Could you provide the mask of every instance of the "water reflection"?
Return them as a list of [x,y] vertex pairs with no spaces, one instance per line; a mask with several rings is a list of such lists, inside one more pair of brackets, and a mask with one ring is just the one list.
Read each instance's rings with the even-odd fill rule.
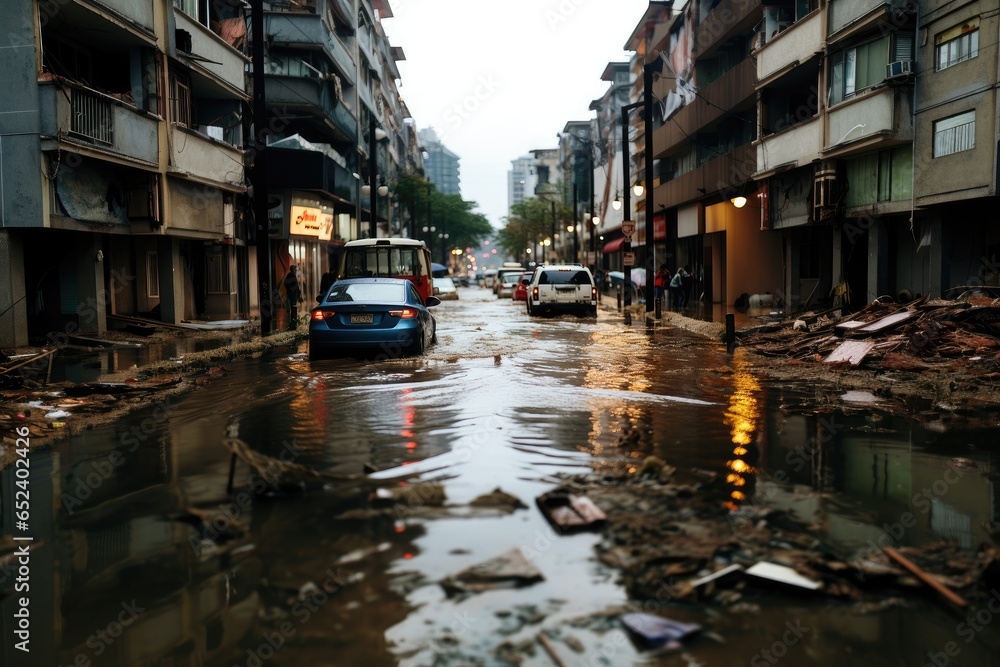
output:
[[[997,473],[991,430],[955,427],[944,433],[927,429],[923,424],[874,409],[867,412],[791,408],[767,411],[760,464],[770,481],[761,485],[754,501],[790,511],[804,522],[820,526],[828,538],[847,549],[886,544],[922,545],[940,540],[950,540],[967,549],[992,540],[991,531],[999,519],[995,481]],[[769,400],[775,405],[798,406],[797,396],[810,388],[787,386],[772,389]],[[794,485],[803,485],[816,493],[796,493]]]
[[[60,447],[32,456],[31,534],[35,539],[31,560],[30,609],[34,619],[30,661],[4,641],[4,664],[48,664],[136,665],[168,657],[185,664],[200,664],[232,649],[253,623],[259,608],[258,589],[260,562],[248,551],[228,550],[225,556],[200,558],[190,544],[196,537],[192,524],[172,518],[186,515],[187,506],[178,481],[178,450],[166,436],[142,444],[131,431],[104,426],[74,438],[72,447]],[[13,468],[0,472],[0,488],[6,497],[14,483]],[[13,617],[13,595],[2,600],[4,619]],[[13,580],[5,572],[0,584],[3,593],[11,593]],[[10,529],[4,514],[4,533]]]
[[757,475],[758,471],[748,462],[749,448],[753,446],[759,420],[761,416],[758,397],[761,392],[761,385],[745,358],[745,354],[740,350],[732,357],[732,380],[733,387],[724,421],[729,426],[734,458],[726,462],[726,482],[734,488],[730,491],[729,508],[735,510],[747,497],[748,476]]

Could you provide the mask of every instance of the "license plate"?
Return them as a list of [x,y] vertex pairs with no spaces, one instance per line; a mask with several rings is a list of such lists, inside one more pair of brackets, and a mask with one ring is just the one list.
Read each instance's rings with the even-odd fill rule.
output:
[[352,314],[350,318],[351,324],[372,324],[374,320],[373,314],[369,313],[362,313],[358,314]]

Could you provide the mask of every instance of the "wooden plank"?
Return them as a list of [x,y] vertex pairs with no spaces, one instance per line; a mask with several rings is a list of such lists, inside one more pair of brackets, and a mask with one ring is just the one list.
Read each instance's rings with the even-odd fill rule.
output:
[[914,311],[903,311],[882,318],[871,323],[864,327],[854,330],[854,333],[858,335],[871,335],[881,333],[892,329],[915,317],[918,314]]
[[965,607],[969,603],[939,582],[933,577],[921,569],[915,564],[892,547],[882,547],[885,554],[909,571],[921,581],[933,589],[954,604],[960,607]]
[[858,329],[867,325],[871,322],[866,322],[854,320],[850,320],[835,324],[835,330],[842,332]]
[[105,316],[109,319],[125,322],[140,323],[164,327],[170,329],[186,331],[191,331],[193,327],[172,324],[153,319],[131,316],[113,315],[109,314]]
[[8,373],[13,370],[42,359],[47,356],[53,354],[58,351],[58,347],[53,349],[44,351],[26,360],[0,370],[0,375]]
[[859,365],[871,350],[875,347],[875,343],[871,341],[845,341],[838,346],[834,351],[824,359],[824,363],[837,363],[846,361],[855,366]]

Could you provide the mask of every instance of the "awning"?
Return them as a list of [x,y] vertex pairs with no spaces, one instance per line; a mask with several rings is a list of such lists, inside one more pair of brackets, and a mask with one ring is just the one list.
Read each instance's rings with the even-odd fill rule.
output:
[[617,239],[611,241],[605,244],[602,249],[602,253],[610,253],[619,251],[624,243],[626,239],[624,236]]

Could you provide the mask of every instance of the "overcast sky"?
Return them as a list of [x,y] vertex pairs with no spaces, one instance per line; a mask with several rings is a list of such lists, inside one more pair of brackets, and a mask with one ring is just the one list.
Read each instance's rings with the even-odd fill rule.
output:
[[391,45],[401,47],[407,59],[399,63],[402,95],[419,130],[434,127],[445,145],[460,157],[462,198],[474,201],[497,229],[508,211],[507,176],[512,161],[533,149],[557,147],[557,134],[569,120],[588,120],[594,116],[589,103],[603,95],[609,84],[600,78],[608,62],[628,59],[623,47],[648,6],[647,0],[509,0],[501,3],[478,0],[389,0],[394,16],[382,23]]

